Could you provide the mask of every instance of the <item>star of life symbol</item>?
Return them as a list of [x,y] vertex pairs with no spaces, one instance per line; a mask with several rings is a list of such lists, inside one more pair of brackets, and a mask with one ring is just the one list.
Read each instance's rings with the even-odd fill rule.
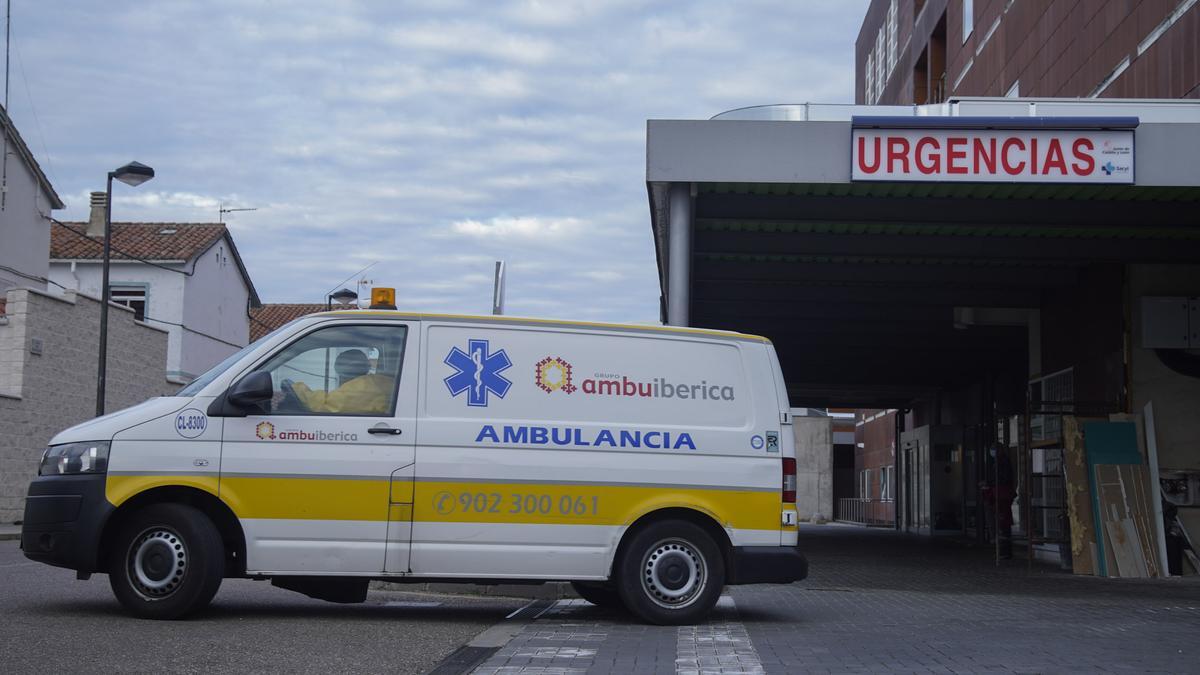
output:
[[463,392],[467,392],[468,405],[475,407],[487,407],[489,392],[503,399],[513,383],[499,373],[511,367],[512,363],[504,349],[490,353],[489,340],[468,340],[468,348],[466,352],[457,347],[453,347],[443,363],[455,369],[455,373],[445,378],[444,381],[452,396],[456,397]]
[[535,367],[535,384],[547,393],[551,393],[556,390],[560,390],[568,394],[572,393],[578,388],[572,384],[572,365],[559,357],[546,357],[537,363]]

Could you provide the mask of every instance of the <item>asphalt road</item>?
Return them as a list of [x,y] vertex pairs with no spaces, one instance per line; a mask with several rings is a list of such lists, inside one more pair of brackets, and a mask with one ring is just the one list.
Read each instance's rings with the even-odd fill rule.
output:
[[368,672],[423,673],[451,652],[529,601],[518,599],[463,597],[372,591],[364,605],[338,605],[312,599],[256,581],[226,580],[210,608],[191,619],[171,622],[140,620],[124,615],[109,589],[107,576],[95,575],[90,581],[76,581],[73,572],[28,561],[13,540],[0,543],[0,670],[11,673],[40,672]]

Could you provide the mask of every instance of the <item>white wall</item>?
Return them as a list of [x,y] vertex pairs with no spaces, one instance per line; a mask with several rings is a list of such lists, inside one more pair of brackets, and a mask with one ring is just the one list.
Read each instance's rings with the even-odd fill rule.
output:
[[[109,284],[145,284],[148,292],[147,323],[168,330],[169,338],[165,374],[173,381],[186,383],[247,343],[249,327],[247,308],[249,292],[228,249],[228,245],[223,239],[199,257],[195,265],[166,265],[170,268],[193,273],[189,276],[136,262],[112,261]],[[69,262],[52,262],[50,280],[98,297],[102,280],[101,264],[97,261],[76,261],[73,272]]]
[[179,369],[192,377],[199,375],[247,343],[249,332],[249,320],[248,313],[249,291],[233,257],[226,240],[222,239],[201,256],[196,263],[194,275],[188,279],[183,300],[183,323],[213,337],[206,337],[186,330],[183,334],[183,351]]
[[11,287],[27,287],[45,291],[46,283],[4,270],[3,267],[14,268],[23,274],[45,279],[48,275],[48,264],[50,233],[50,223],[44,218],[50,214],[51,208],[47,196],[28,167],[16,153],[10,139],[8,169],[8,191],[5,207],[0,213],[0,293]]
[[1130,265],[1127,269],[1132,315],[1131,376],[1131,395],[1134,412],[1141,412],[1147,402],[1153,402],[1159,466],[1165,469],[1200,469],[1200,390],[1200,379],[1185,376],[1168,369],[1150,349],[1142,348],[1140,303],[1138,299],[1144,296],[1200,296],[1200,265]]

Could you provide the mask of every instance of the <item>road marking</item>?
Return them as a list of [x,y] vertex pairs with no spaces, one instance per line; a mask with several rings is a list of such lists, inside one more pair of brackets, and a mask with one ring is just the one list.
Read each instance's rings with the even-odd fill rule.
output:
[[471,641],[457,649],[441,661],[433,670],[429,671],[429,675],[461,675],[472,671],[523,631],[526,626],[548,609],[554,606],[554,602],[544,599],[535,599],[506,616],[504,620],[475,636]]
[[[692,626],[680,626],[677,631],[676,673],[680,675],[693,675],[701,672],[725,675],[738,674],[763,674],[765,670],[744,625],[739,621],[721,621]],[[736,604],[731,596],[722,596],[716,606],[736,614]]]
[[[663,645],[662,637],[675,636],[674,672],[683,675],[710,673],[725,675],[763,675],[765,670],[746,628],[738,619],[736,604],[730,596],[721,596],[713,617],[701,625],[670,627],[646,626],[640,631],[629,633],[624,630],[624,624],[637,622],[632,616],[612,617],[597,617],[590,603],[577,599],[563,599],[536,610],[528,606],[519,611],[533,617],[522,625],[512,626],[517,622],[503,622],[480,636],[491,634],[489,645],[498,645],[486,657],[476,662],[473,673],[480,675],[551,673],[584,673],[598,654],[650,646],[657,652],[660,666],[671,662],[670,641]],[[514,627],[501,636],[496,629]],[[659,636],[649,635],[642,641],[642,632],[654,632]],[[630,643],[619,642],[616,638],[628,638]]]

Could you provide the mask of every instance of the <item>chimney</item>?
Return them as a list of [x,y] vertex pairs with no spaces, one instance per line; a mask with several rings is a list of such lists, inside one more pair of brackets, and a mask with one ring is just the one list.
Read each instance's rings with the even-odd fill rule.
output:
[[106,202],[106,192],[90,192],[90,215],[86,230],[86,234],[91,237],[103,237],[104,233]]

